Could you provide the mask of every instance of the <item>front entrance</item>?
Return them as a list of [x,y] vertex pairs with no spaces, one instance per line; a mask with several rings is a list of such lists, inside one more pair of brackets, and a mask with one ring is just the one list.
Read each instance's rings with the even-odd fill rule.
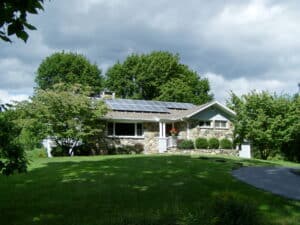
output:
[[177,145],[177,136],[173,134],[173,136],[171,132],[172,130],[173,132],[177,130],[174,124],[175,123],[167,123],[166,126],[166,130],[167,144],[167,148],[169,148],[176,147]]
[[175,126],[174,127],[174,123],[170,123],[160,122],[159,125],[159,135],[159,153],[163,153],[163,152],[167,151],[168,148],[175,147],[177,146],[177,136],[172,135],[171,130],[174,130]]
[[171,133],[170,132],[173,127],[172,123],[167,123],[166,126],[166,135],[167,137],[171,136]]

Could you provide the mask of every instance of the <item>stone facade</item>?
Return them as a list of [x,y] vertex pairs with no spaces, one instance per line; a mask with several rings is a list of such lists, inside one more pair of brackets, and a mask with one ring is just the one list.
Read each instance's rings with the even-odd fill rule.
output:
[[108,145],[111,146],[119,147],[126,146],[133,146],[137,144],[140,144],[144,146],[144,153],[148,154],[149,153],[158,153],[158,147],[159,127],[159,123],[145,123],[143,124],[144,132],[144,137],[116,137],[108,137],[106,140]]
[[120,147],[129,145],[130,146],[134,146],[136,144],[140,144],[144,145],[144,138],[127,138],[129,137],[123,138],[119,138],[110,137],[106,139],[108,145],[111,146]]
[[187,122],[176,122],[174,125],[175,128],[179,130],[178,137],[178,139],[187,139]]
[[158,153],[158,149],[159,127],[159,123],[144,123],[144,152],[147,153]]
[[233,126],[231,122],[229,121],[227,121],[228,125],[228,128],[202,128],[198,126],[198,122],[196,121],[194,121],[189,123],[189,139],[193,140],[199,137],[210,138],[215,137],[219,139],[226,138],[230,139],[231,141],[233,138]]
[[[144,137],[127,137],[121,138],[123,137],[113,138],[107,138],[107,143],[112,146],[118,147],[127,146],[127,145],[132,146],[139,144],[144,145],[144,154],[158,153],[159,145],[159,124],[160,123],[156,122],[143,123],[144,133]],[[200,128],[197,121],[190,121],[188,122],[184,121],[182,122],[178,122],[174,123],[174,127],[179,130],[178,139],[187,139],[194,140],[199,137],[203,137],[208,138],[215,137],[219,139],[227,138],[232,140],[233,134],[233,129],[232,122],[228,121],[229,125],[227,129],[207,128]],[[221,151],[220,149],[216,151]]]

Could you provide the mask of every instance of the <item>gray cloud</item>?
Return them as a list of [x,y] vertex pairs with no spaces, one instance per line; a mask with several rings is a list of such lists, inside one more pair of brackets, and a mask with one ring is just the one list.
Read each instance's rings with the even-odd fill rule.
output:
[[[17,39],[12,45],[0,43],[0,63],[1,79],[0,90],[5,90],[11,93],[23,93],[28,94],[34,83],[34,74],[40,62],[47,56],[56,51],[66,50],[82,53],[105,70],[116,61],[125,59],[127,55],[134,52],[144,53],[156,50],[165,50],[180,54],[182,61],[201,74],[210,78],[215,96],[223,100],[228,87],[224,86],[224,90],[220,91],[220,83],[226,83],[234,91],[242,93],[253,87],[292,93],[296,91],[300,68],[300,33],[298,27],[300,4],[295,1],[232,1],[203,1],[195,0],[186,2],[177,0],[172,2],[164,0],[155,1],[93,0],[80,1],[76,0],[46,2],[45,11],[36,16],[29,17],[32,23],[38,27],[38,31],[30,32],[30,39],[26,45]],[[8,61],[14,59],[18,66],[2,66]],[[233,83],[240,86],[236,88],[229,83]]]

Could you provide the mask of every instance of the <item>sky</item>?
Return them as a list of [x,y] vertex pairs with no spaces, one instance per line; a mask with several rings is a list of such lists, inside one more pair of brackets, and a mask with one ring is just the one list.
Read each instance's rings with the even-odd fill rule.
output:
[[85,55],[92,63],[96,63],[104,72],[117,61],[122,61],[129,55],[133,53],[147,53],[160,50],[179,54],[182,63],[187,65],[201,76],[209,79],[212,91],[216,100],[224,102],[228,99],[230,90],[239,95],[247,93],[252,90],[276,92],[280,94],[293,94],[297,92],[300,79],[300,1],[296,0],[285,1],[273,0],[229,0],[225,1],[215,0],[206,1],[196,0],[183,1],[179,0],[157,0],[153,1],[131,0],[53,0],[46,1],[44,6],[45,10],[36,15],[28,17],[30,23],[37,27],[38,31],[29,31],[30,36],[26,44],[21,40],[13,38],[13,43],[0,42],[0,101],[5,102],[13,100],[24,100],[33,94],[34,82],[38,66],[47,56],[60,51],[71,51]]

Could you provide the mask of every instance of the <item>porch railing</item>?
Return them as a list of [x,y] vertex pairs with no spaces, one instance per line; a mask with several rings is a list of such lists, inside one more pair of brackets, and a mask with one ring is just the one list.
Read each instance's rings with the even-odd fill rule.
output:
[[171,136],[167,137],[167,148],[177,147],[177,137],[175,136]]

